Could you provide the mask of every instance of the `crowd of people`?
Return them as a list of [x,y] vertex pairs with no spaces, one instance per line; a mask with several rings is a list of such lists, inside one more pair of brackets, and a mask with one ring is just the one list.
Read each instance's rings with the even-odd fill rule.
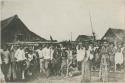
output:
[[48,78],[48,77],[53,76],[59,76],[70,77],[78,73],[82,74],[82,81],[90,81],[91,79],[91,72],[95,70],[99,71],[99,79],[103,81],[108,81],[108,75],[109,71],[121,71],[125,68],[122,67],[125,67],[125,44],[118,44],[116,45],[112,43],[104,42],[103,43],[103,44],[96,46],[98,45],[89,44],[87,45],[79,44],[67,46],[63,46],[62,44],[41,44],[37,46],[30,45],[32,46],[24,45],[8,45],[1,49],[0,51],[1,55],[0,60],[0,68],[1,78],[4,82],[5,79],[6,81],[11,80],[21,80],[26,79],[30,76],[34,76],[36,73],[37,72]]

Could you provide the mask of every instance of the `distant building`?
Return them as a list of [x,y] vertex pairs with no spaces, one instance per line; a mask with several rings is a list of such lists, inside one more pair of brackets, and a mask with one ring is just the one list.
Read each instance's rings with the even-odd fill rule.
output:
[[2,45],[7,43],[11,43],[19,41],[28,42],[44,41],[48,41],[47,40],[39,36],[33,32],[29,30],[25,24],[23,23],[17,15],[15,15],[2,21],[1,22],[1,43]]
[[96,44],[96,39],[94,42],[94,37],[92,36],[83,35],[80,35],[76,38],[75,42],[78,42],[76,43],[84,46],[88,46],[90,44]]
[[81,35],[80,35],[76,38],[76,42],[88,42],[93,40],[94,39],[93,36]]
[[113,42],[114,44],[119,43],[123,43],[125,40],[125,30],[121,29],[117,29],[109,28],[105,34],[102,38],[101,40],[104,40],[105,42],[105,40],[109,42]]

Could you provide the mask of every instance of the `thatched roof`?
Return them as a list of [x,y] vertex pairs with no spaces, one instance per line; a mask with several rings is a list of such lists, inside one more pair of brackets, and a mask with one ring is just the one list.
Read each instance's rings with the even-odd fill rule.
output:
[[18,33],[19,34],[23,34],[25,37],[26,38],[28,39],[25,41],[47,41],[47,40],[41,37],[28,29],[27,27],[20,19],[17,15],[15,15],[13,16],[1,21],[1,34],[2,32],[1,37],[2,42],[13,42],[14,40],[15,35]]
[[15,15],[13,16],[1,21],[1,27],[2,25],[1,29],[4,30],[2,29],[7,28],[7,26],[11,23],[13,19],[18,18],[18,17],[19,16]]
[[81,35],[79,35],[76,40],[77,42],[81,42],[92,41],[93,40],[93,36]]
[[103,40],[112,41],[110,42],[115,41],[124,41],[125,37],[125,30],[123,29],[117,29],[109,28],[105,34],[102,38],[102,40]]

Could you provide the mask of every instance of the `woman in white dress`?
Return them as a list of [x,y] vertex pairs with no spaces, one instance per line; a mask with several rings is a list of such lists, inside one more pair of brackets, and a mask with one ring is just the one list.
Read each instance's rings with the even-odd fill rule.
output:
[[120,68],[123,62],[123,53],[122,53],[124,48],[118,48],[116,53],[115,56],[115,71],[117,71],[118,67],[119,64],[119,69],[122,69]]

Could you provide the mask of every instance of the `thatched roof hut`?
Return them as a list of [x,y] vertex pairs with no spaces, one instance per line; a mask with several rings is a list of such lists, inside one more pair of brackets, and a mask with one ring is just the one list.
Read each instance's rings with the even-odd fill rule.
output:
[[10,43],[19,41],[23,42],[21,41],[26,42],[30,42],[43,41],[47,41],[47,40],[41,37],[28,29],[27,27],[21,20],[17,15],[15,15],[11,17],[1,21],[1,41],[2,45],[3,45],[9,42]]
[[102,38],[101,40],[103,40],[101,41],[105,40],[109,42],[113,42],[114,44],[119,43],[123,43],[125,40],[125,30],[123,29],[117,29],[109,28],[105,34]]

